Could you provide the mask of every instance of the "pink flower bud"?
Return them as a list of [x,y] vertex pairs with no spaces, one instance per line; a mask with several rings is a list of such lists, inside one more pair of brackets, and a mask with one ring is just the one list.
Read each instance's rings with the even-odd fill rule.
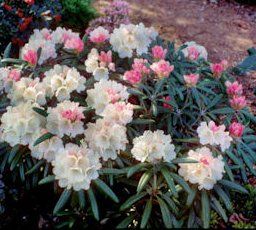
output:
[[82,52],[84,48],[84,44],[82,40],[79,38],[70,38],[72,39],[68,39],[65,43],[64,48],[69,49],[75,50],[77,53],[81,53]]
[[173,70],[174,70],[174,66],[169,63],[170,62],[163,60],[158,61],[160,62],[153,63],[150,67],[155,73],[160,78],[168,77]]
[[37,53],[37,52],[33,50],[29,50],[24,54],[23,55],[23,60],[27,61],[28,63],[32,65],[36,65],[37,63],[37,58],[38,60]]
[[134,63],[132,65],[133,70],[135,70],[141,73],[142,74],[148,74],[150,73],[150,69],[145,65],[149,63],[148,62],[146,59],[134,59]]
[[167,53],[167,49],[163,49],[163,47],[159,46],[154,46],[152,49],[152,54],[153,58],[158,59],[165,59],[166,53]]
[[188,59],[193,60],[197,60],[199,58],[200,54],[200,53],[197,49],[196,47],[192,46],[190,47],[188,47]]
[[245,126],[239,123],[235,122],[234,122],[230,125],[229,130],[230,134],[232,137],[239,138],[242,136],[245,128]]
[[74,110],[68,109],[69,110],[65,110],[61,112],[62,117],[73,122],[79,121],[85,118],[83,114],[77,110],[75,108]]
[[239,96],[235,95],[231,100],[230,98],[230,104],[232,108],[236,110],[240,110],[244,108],[245,106],[246,108],[246,100],[244,96]]
[[215,77],[220,77],[223,71],[227,68],[227,64],[228,64],[226,60],[224,60],[219,63],[211,64],[210,67],[212,72]]
[[[170,104],[164,103],[163,102],[163,107],[167,109],[172,109],[172,106]],[[164,96],[164,100],[167,102],[168,102],[172,99],[171,98],[170,96],[166,96],[165,98]]]
[[132,84],[136,84],[140,82],[142,78],[142,74],[139,71],[135,70],[129,70],[131,71],[126,71],[124,75],[124,80],[126,80],[130,82]]
[[9,78],[17,82],[18,81],[20,80],[21,76],[21,75],[20,71],[16,69],[12,69],[9,74]]
[[232,83],[230,81],[226,81],[225,84],[227,88],[226,91],[228,95],[232,96],[237,95],[241,95],[243,91],[242,85],[240,84],[236,81]]
[[107,63],[111,63],[112,61],[112,52],[110,51],[106,52],[102,51],[101,52],[99,56],[99,61],[102,62]]
[[184,80],[186,84],[188,87],[192,87],[196,86],[197,83],[199,79],[199,74],[191,74],[187,75],[184,75]]

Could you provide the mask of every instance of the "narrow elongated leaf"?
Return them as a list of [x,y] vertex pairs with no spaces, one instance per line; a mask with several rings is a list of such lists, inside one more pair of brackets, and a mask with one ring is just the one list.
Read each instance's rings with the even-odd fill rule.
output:
[[136,118],[138,119],[134,119],[130,124],[143,125],[149,124],[153,124],[155,121],[152,119],[146,119]]
[[130,215],[128,216],[122,221],[118,224],[116,228],[119,229],[124,229],[128,227],[130,223],[134,220],[135,216],[134,215]]
[[221,200],[222,200],[225,205],[227,209],[227,211],[228,209],[231,213],[233,210],[232,204],[228,196],[222,188],[216,184],[214,187],[214,189],[218,195]]
[[184,179],[176,174],[171,172],[172,173],[170,173],[172,177],[177,183],[181,185],[186,192],[189,193],[191,192],[191,190],[189,186]]
[[229,187],[230,189],[238,191],[238,192],[248,194],[248,192],[245,188],[238,184],[237,183],[222,179],[223,180],[219,180],[219,183],[225,186],[225,187]]
[[234,110],[232,108],[226,107],[227,108],[223,108],[212,110],[211,113],[216,114],[225,114],[226,115],[227,114],[234,113]]
[[19,145],[15,145],[12,149],[8,157],[8,163],[10,164],[16,155],[19,150],[20,145],[19,147]]
[[161,198],[162,197],[164,199],[171,210],[171,211],[177,215],[178,215],[179,211],[178,208],[173,200],[166,194],[162,194]]
[[139,163],[141,164],[138,164],[129,168],[127,174],[128,179],[130,177],[135,173],[137,172],[142,168],[148,164],[143,163]]
[[109,168],[106,168],[99,170],[99,173],[102,175],[118,175],[125,174],[126,172],[126,171],[122,169]]
[[48,113],[43,109],[37,107],[33,107],[33,110],[37,113],[44,117],[47,117],[48,115]]
[[161,170],[161,172],[163,176],[165,179],[165,180],[173,195],[176,197],[178,196],[178,193],[177,193],[173,179],[170,174],[169,170],[167,168],[163,167]]
[[45,160],[41,160],[35,164],[31,169],[26,172],[26,175],[28,175],[32,173],[38,169],[39,168],[41,168],[39,167],[45,163]]
[[146,171],[141,177],[138,184],[137,189],[137,193],[140,193],[145,187],[152,176],[152,171],[151,169],[147,171]]
[[147,224],[151,214],[152,208],[152,199],[149,199],[146,204],[142,217],[141,221],[140,228],[145,228]]
[[162,216],[162,218],[166,228],[172,228],[172,224],[170,214],[168,207],[164,201],[159,197],[157,197],[157,198],[160,208]]
[[171,161],[176,164],[187,163],[199,163],[197,162],[199,161],[188,158],[177,158]]
[[84,190],[81,190],[77,192],[79,203],[81,209],[84,209],[86,204],[85,198],[85,194]]
[[4,58],[9,58],[10,56],[11,49],[12,47],[12,43],[10,42],[7,46],[4,51],[3,58],[6,59]]
[[196,196],[197,192],[197,190],[195,189],[191,189],[191,193],[189,193],[186,204],[187,206],[191,206]]
[[92,210],[93,215],[96,220],[99,220],[99,212],[97,203],[93,190],[90,188],[87,192]]
[[202,217],[203,227],[205,228],[209,228],[210,220],[210,207],[208,195],[206,191],[204,189],[202,192],[201,199],[202,213]]
[[143,192],[132,196],[123,203],[120,208],[120,211],[122,211],[128,208],[138,201],[146,195],[148,194],[145,192]]
[[41,185],[52,182],[55,180],[55,176],[54,175],[50,175],[46,177],[39,181],[38,184]]
[[53,213],[55,215],[63,208],[69,199],[72,192],[72,190],[70,189],[65,189],[61,195],[57,203],[54,208]]
[[10,168],[11,171],[16,167],[20,160],[22,156],[22,152],[17,152],[17,153],[13,159],[11,163]]
[[52,138],[54,135],[50,133],[45,133],[47,134],[44,134],[35,141],[34,146],[38,145],[39,144],[48,139]]
[[212,196],[211,198],[213,203],[213,207],[218,214],[222,217],[225,222],[229,221],[228,220],[228,218],[225,211],[218,200],[214,197]]
[[118,197],[115,194],[109,186],[104,182],[100,179],[99,178],[95,180],[94,181],[94,182],[100,190],[101,190],[110,198],[115,202],[118,203],[119,201]]

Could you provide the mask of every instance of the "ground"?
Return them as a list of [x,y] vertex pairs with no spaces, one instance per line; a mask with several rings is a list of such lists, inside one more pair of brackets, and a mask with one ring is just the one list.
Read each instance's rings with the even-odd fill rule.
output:
[[[209,3],[215,1],[201,0],[128,0],[131,6],[131,11],[130,15],[133,23],[143,22],[145,25],[155,27],[163,38],[170,40],[176,40],[178,44],[188,41],[194,41],[205,46],[209,53],[209,57],[211,61],[219,61],[225,59],[229,61],[230,66],[233,66],[240,62],[247,54],[246,50],[251,47],[256,47],[256,6],[244,6],[230,1],[220,0],[218,4],[214,3]],[[246,87],[246,94],[250,103],[255,111],[256,96],[252,93],[256,86],[256,74],[251,74],[240,79]],[[107,0],[95,0],[95,6],[99,10],[111,1]]]

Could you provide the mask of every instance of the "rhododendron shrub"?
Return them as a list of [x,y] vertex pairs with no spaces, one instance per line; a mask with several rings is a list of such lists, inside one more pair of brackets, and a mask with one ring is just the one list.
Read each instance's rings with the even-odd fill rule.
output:
[[[93,217],[102,224],[118,224],[118,227],[156,227],[160,225],[167,227],[209,227],[211,209],[215,210],[225,222],[232,209],[229,193],[233,190],[242,193],[248,193],[242,184],[255,174],[255,134],[251,127],[256,121],[246,104],[246,99],[243,95],[242,85],[235,81],[229,73],[225,61],[216,64],[209,61],[206,49],[194,42],[187,43],[176,49],[173,43],[162,40],[153,28],[147,28],[141,23],[137,25],[123,24],[111,31],[101,27],[96,28],[82,38],[78,34],[64,28],[36,30],[22,50],[20,59],[5,58],[1,60],[0,78],[1,104],[1,123],[0,127],[1,149],[1,169],[4,174],[10,167],[14,175],[29,186],[35,186],[55,181],[54,185],[61,194],[53,213],[57,214],[65,207],[84,217],[87,223],[91,222]],[[110,205],[106,197],[118,204]]]

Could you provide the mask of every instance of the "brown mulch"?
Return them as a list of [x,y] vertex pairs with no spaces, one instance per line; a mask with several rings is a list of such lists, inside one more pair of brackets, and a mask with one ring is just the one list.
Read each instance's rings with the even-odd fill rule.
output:
[[[242,5],[233,1],[219,0],[217,4],[207,0],[128,0],[131,6],[131,18],[134,23],[142,22],[146,25],[155,27],[163,38],[170,40],[175,40],[179,45],[184,42],[193,40],[200,44],[204,45],[208,51],[210,60],[214,62],[224,59],[228,60],[230,66],[234,66],[241,61],[247,54],[246,50],[252,47],[256,47],[256,5],[252,6]],[[249,103],[256,113],[256,97],[253,92],[256,87],[256,73],[239,78],[239,80],[243,83]],[[95,5],[99,10],[111,1],[109,0],[96,0]]]

